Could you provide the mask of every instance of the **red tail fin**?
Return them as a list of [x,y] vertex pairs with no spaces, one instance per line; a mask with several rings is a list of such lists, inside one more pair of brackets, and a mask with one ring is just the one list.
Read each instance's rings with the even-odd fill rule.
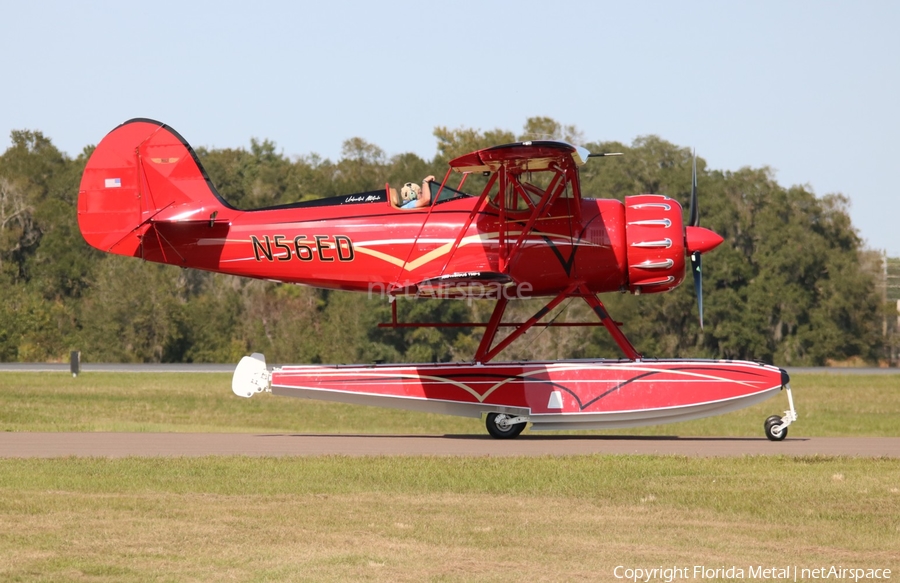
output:
[[219,196],[199,162],[194,151],[178,133],[165,124],[147,119],[132,119],[112,130],[98,145],[89,159],[82,178],[78,200],[78,221],[82,235],[89,244],[103,251],[129,256],[142,256],[142,240],[152,223],[164,221],[213,221],[217,214],[220,221],[225,218],[220,211],[235,210]]

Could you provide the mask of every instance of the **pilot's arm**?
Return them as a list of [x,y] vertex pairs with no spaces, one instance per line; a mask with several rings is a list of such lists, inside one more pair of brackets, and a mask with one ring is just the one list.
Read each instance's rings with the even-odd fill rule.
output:
[[432,174],[423,179],[422,188],[420,192],[420,196],[415,207],[419,208],[427,206],[431,204],[431,192],[430,183],[436,179]]

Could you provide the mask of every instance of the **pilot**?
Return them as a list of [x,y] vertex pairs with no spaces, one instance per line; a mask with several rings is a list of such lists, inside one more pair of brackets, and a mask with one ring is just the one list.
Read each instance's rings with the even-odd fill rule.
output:
[[391,189],[391,201],[394,206],[401,209],[412,209],[426,207],[431,203],[431,192],[430,183],[436,179],[432,174],[424,178],[421,188],[418,184],[410,182],[405,183],[398,195],[396,189]]

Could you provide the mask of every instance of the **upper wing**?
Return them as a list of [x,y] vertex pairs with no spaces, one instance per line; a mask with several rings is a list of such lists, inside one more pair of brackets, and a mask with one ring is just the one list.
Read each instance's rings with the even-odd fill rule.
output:
[[586,149],[563,142],[555,141],[525,141],[491,147],[466,154],[450,161],[449,166],[458,172],[495,172],[504,166],[532,172],[548,170],[562,159],[568,159],[576,166],[582,166],[587,161],[589,153]]

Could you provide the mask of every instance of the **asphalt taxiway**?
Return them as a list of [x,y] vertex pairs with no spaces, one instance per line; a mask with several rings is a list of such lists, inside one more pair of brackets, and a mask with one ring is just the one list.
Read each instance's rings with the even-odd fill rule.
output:
[[328,455],[365,456],[414,455],[449,456],[520,456],[614,454],[673,455],[711,457],[756,455],[817,456],[900,457],[900,437],[789,437],[781,442],[771,442],[764,438],[648,436],[584,436],[527,434],[513,440],[496,440],[485,435],[404,435],[175,433],[54,433],[0,432],[0,458],[109,457],[190,457],[216,455],[266,456],[305,456]]

